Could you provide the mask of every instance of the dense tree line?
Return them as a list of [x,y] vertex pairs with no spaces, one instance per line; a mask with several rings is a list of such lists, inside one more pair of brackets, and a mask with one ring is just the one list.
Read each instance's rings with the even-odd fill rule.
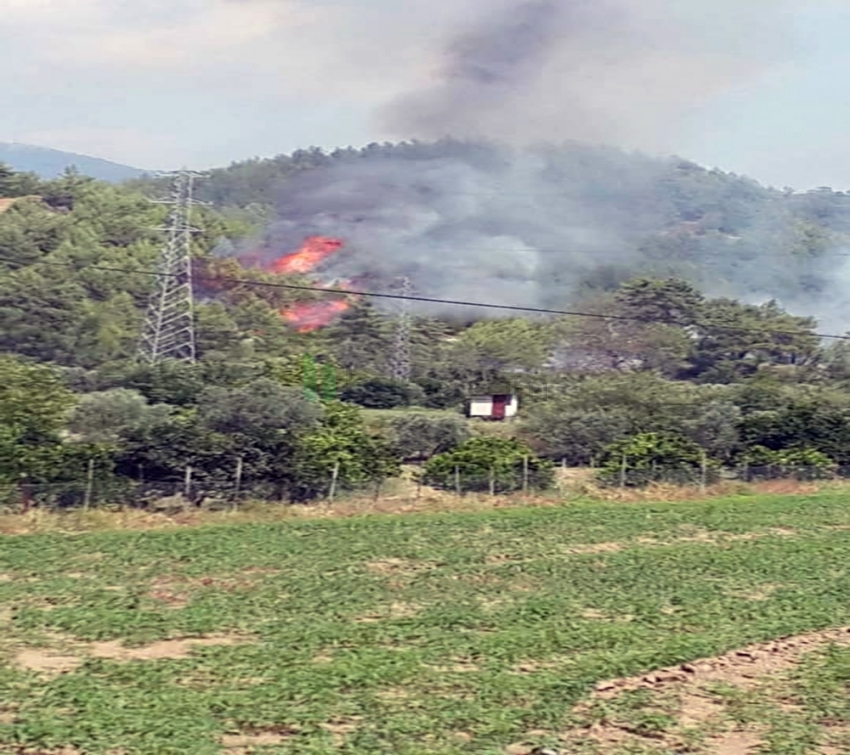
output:
[[[377,485],[398,472],[401,460],[428,462],[424,478],[438,487],[455,489],[457,468],[466,469],[480,490],[550,484],[549,459],[573,465],[597,464],[614,477],[625,456],[633,469],[757,465],[828,467],[850,465],[850,349],[845,342],[822,343],[813,320],[787,312],[775,302],[758,305],[703,294],[697,286],[676,277],[618,276],[589,280],[575,309],[598,317],[472,319],[416,316],[412,325],[412,379],[400,382],[388,377],[396,320],[381,304],[359,299],[328,328],[304,335],[290,328],[279,312],[309,294],[252,284],[274,280],[269,273],[246,269],[217,252],[251,234],[264,223],[269,187],[288,171],[313,170],[331,160],[370,159],[355,151],[329,156],[314,151],[269,163],[257,161],[214,173],[211,198],[223,206],[199,209],[194,249],[201,281],[197,293],[198,362],[143,365],[135,358],[140,326],[153,279],[148,274],[159,249],[163,207],[149,201],[150,182],[115,188],[70,172],[49,183],[0,167],[0,197],[17,199],[0,212],[0,399],[0,481],[10,486],[81,483],[93,465],[103,482],[174,489],[190,467],[198,491],[230,489],[235,480],[258,495],[299,501],[327,494],[330,479],[339,489]],[[726,234],[740,231],[756,204],[787,202],[813,255],[849,229],[843,196],[827,191],[789,196],[738,179],[680,166],[670,197],[677,217],[699,210]],[[518,392],[523,411],[510,430],[513,440],[483,438],[460,414],[471,394]],[[334,374],[333,397],[314,394],[305,378],[305,357],[324,365]],[[380,421],[368,410],[397,410]]]

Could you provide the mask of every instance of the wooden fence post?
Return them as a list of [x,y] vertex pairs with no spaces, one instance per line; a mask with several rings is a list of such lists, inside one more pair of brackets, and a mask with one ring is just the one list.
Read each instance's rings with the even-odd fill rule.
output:
[[523,494],[526,495],[528,494],[529,484],[529,458],[527,455],[523,457]]
[[241,488],[241,484],[243,472],[244,458],[241,456],[238,457],[235,475],[234,498],[232,509],[235,511],[238,507],[238,500]]
[[335,495],[339,473],[340,473],[340,463],[341,462],[337,461],[334,466],[332,474],[331,484],[329,494],[329,501],[333,502]]
[[93,492],[94,470],[94,459],[90,459],[88,464],[87,481],[84,495],[83,510],[87,512],[90,506]]
[[191,498],[192,482],[192,477],[193,469],[191,465],[187,465],[185,470],[183,495],[184,499],[184,511],[186,504],[190,503]]

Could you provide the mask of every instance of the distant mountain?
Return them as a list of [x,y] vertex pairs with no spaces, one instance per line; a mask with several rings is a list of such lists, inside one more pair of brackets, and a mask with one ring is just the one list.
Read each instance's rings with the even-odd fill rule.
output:
[[112,182],[119,182],[144,175],[143,170],[102,159],[53,149],[22,144],[0,142],[0,163],[6,163],[15,170],[23,172],[33,172],[45,179],[55,178],[68,167],[73,165],[83,174],[101,180]]

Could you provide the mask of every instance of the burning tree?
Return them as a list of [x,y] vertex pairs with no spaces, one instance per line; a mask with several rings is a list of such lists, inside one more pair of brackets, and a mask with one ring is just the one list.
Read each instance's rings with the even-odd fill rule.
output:
[[[308,274],[314,271],[327,259],[341,250],[344,246],[344,242],[338,239],[321,236],[311,236],[306,239],[299,250],[273,260],[266,269],[270,272],[280,275]],[[327,326],[350,307],[350,301],[345,298],[337,298],[329,299],[324,296],[322,300],[303,302],[280,309],[282,317],[300,333],[312,332]]]

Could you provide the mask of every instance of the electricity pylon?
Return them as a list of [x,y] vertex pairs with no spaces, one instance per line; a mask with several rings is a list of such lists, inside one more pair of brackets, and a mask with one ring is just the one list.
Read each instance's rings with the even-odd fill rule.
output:
[[191,253],[191,234],[198,231],[189,224],[192,205],[201,203],[194,201],[192,196],[194,180],[200,175],[183,169],[175,175],[170,198],[156,202],[172,206],[167,225],[159,230],[166,233],[166,242],[160,255],[156,270],[156,282],[150,298],[140,344],[139,355],[143,361],[154,363],[167,359],[195,361],[195,344],[193,298],[193,277]]
[[[392,356],[390,368],[392,377],[398,380],[409,381],[411,374],[411,358],[410,341],[412,320],[410,310],[410,302],[408,298],[401,298],[400,303],[400,310],[396,320],[396,326]],[[400,296],[410,297],[412,289],[411,280],[407,277],[401,279]]]

